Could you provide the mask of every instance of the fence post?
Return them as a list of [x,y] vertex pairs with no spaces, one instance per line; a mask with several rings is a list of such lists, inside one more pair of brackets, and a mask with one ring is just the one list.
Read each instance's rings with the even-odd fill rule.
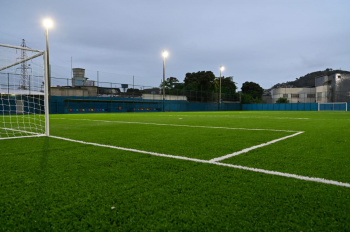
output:
[[8,89],[7,87],[8,91],[8,95],[9,93],[9,73],[7,73],[7,77]]
[[99,71],[97,71],[97,87],[99,87]]

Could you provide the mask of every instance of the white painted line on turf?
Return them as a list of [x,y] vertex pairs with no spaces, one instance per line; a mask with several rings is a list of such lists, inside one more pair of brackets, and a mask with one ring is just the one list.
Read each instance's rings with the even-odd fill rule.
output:
[[164,157],[171,158],[186,160],[198,162],[211,163],[209,162],[210,161],[191,158],[180,156],[170,155],[153,152],[138,150],[139,149],[126,148],[110,145],[101,144],[97,143],[88,142],[77,140],[62,137],[54,136],[50,135],[49,137],[67,141],[79,143],[89,145],[97,146],[102,147],[109,148],[126,151],[134,152],[138,153],[147,154],[151,155]]
[[350,183],[339,182],[337,181],[320,178],[311,177],[292,174],[280,172],[254,168],[237,165],[228,164],[216,162],[205,160],[195,159],[186,157],[170,155],[153,152],[144,151],[140,150],[120,147],[89,142],[81,141],[62,137],[52,136],[49,137],[72,142],[74,142],[89,145],[115,149],[151,155],[156,156],[171,158],[190,161],[201,163],[211,164],[233,168],[238,169],[260,173],[291,178],[307,181],[333,185],[345,187],[350,188]]
[[79,120],[89,121],[102,122],[111,123],[138,124],[148,125],[163,126],[185,127],[194,128],[198,128],[217,129],[238,130],[242,130],[259,131],[269,131],[284,132],[288,132],[293,133],[300,132],[302,131],[283,130],[273,129],[266,129],[246,128],[239,128],[223,127],[203,126],[186,125],[182,124],[163,124],[155,123],[137,122],[117,121],[100,120],[84,119],[71,119],[59,118],[55,118],[57,119],[72,120],[81,121]]
[[291,135],[287,136],[258,145],[250,147],[234,153],[212,159],[213,162],[219,161],[248,152],[252,150],[272,144],[277,142],[280,141],[293,137],[305,132],[301,131],[295,131],[285,130],[267,129],[237,128],[223,127],[201,126],[186,125],[174,124],[166,124],[152,123],[138,122],[116,121],[101,120],[83,119],[69,119],[72,120],[76,120],[81,121],[79,120],[90,121],[98,122],[115,123],[137,124],[163,126],[188,127],[193,128],[219,129],[234,130],[242,130],[263,131],[284,132],[292,133],[296,133]]
[[234,153],[219,157],[212,159],[209,161],[215,162],[224,160],[241,154],[246,153],[252,150],[266,146],[267,146],[274,143],[290,138],[298,135],[303,133],[305,132],[300,132],[287,136],[277,139],[271,141],[258,145],[250,147]]
[[250,171],[267,174],[272,175],[280,176],[297,179],[307,181],[317,182],[320,183],[333,185],[345,187],[350,188],[350,183],[346,183],[322,178],[311,177],[292,174],[280,172],[254,168],[237,165],[228,164],[215,162],[211,162],[212,164],[216,164],[216,165],[229,167],[239,169]]

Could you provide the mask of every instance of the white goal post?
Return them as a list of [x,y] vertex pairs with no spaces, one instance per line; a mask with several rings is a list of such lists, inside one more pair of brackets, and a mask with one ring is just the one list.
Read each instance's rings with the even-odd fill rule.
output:
[[318,103],[318,111],[348,111],[348,103],[346,102],[336,102],[332,103]]
[[0,44],[0,140],[5,139],[45,136],[49,136],[49,98],[48,94],[49,84],[49,80],[47,61],[47,55],[46,51],[41,51],[25,47]]

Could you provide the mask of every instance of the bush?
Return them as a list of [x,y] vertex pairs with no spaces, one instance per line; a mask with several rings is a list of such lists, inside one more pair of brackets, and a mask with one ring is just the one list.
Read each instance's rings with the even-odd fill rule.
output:
[[280,98],[275,102],[278,103],[289,103],[289,100],[286,98]]

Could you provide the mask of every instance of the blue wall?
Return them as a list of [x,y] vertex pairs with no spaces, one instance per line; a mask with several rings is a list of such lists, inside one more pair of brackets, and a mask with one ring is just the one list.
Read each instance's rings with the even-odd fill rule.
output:
[[[273,104],[243,104],[242,106],[242,110],[245,111],[318,111],[318,104],[316,103],[286,103],[280,104],[277,103]],[[328,111],[333,110],[332,108],[333,106],[335,111],[344,111],[345,109],[345,104],[337,105],[332,106],[331,104],[324,104],[326,105],[321,105],[321,110]],[[347,108],[349,112],[350,110],[350,102],[346,104],[349,106]]]
[[318,104],[316,103],[285,103],[281,104],[275,103],[277,104],[243,104],[242,106],[242,110],[245,111],[317,111],[318,109]]
[[23,111],[27,114],[39,114],[43,112],[44,112],[44,100],[43,96],[39,97],[28,96],[24,95],[22,96],[20,95],[16,96],[0,95],[0,115],[6,115],[10,114],[14,115],[17,114],[16,100],[22,100],[23,102]]
[[[50,113],[56,114],[67,113],[93,113],[116,112],[159,112],[163,111],[163,101],[155,100],[147,100],[127,98],[116,98],[78,97],[62,97],[52,96],[50,100]],[[205,103],[181,101],[165,101],[164,103],[165,111],[170,112],[204,111],[284,111],[318,111],[318,103],[301,103],[269,104],[244,104],[242,105],[238,103],[223,103],[219,105],[218,103]],[[348,111],[350,108],[350,103],[348,103]],[[80,101],[67,101],[69,100],[80,100]],[[81,101],[82,99],[85,99],[89,101]]]
[[[78,97],[64,97],[52,96],[50,99],[50,113],[56,114],[67,113],[94,113],[117,112],[159,112],[163,111],[163,101],[155,100],[149,100],[126,98],[116,98]],[[223,103],[219,106],[218,103],[202,103],[198,102],[176,101],[165,101],[164,104],[165,111],[177,112],[196,111],[235,111],[240,110],[241,107],[239,103]],[[86,101],[81,101],[81,99],[88,100]]]

